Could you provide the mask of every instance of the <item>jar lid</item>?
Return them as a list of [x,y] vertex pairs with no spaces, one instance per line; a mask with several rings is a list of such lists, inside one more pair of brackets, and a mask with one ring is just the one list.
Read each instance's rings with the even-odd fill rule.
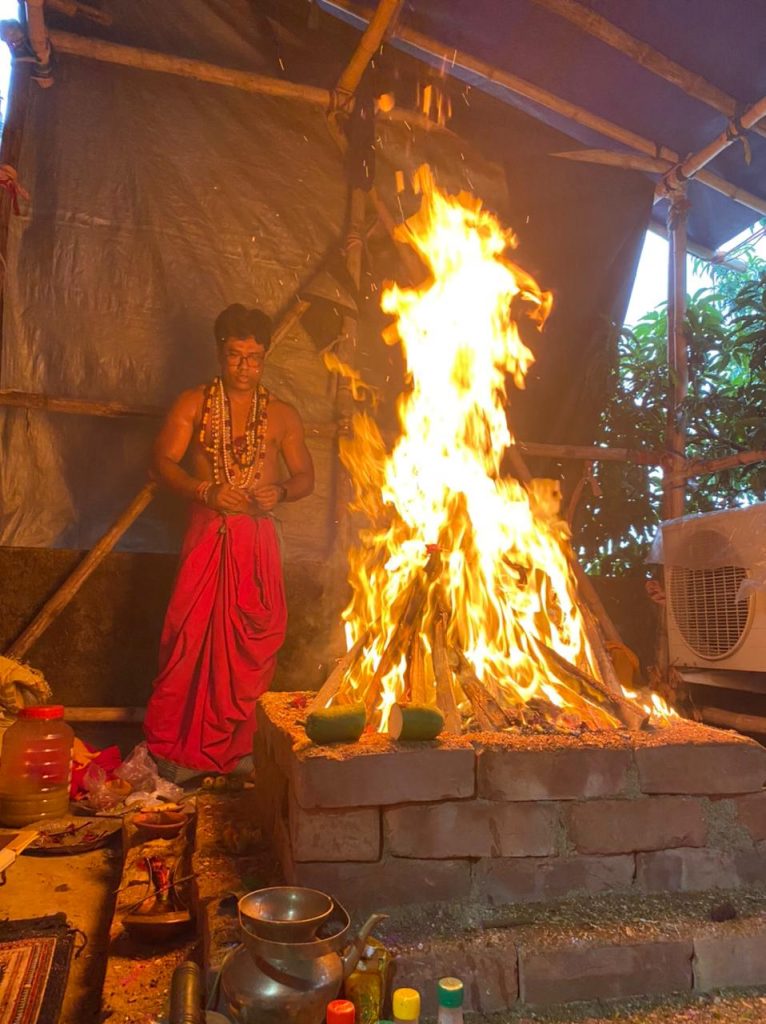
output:
[[41,720],[60,719],[64,717],[64,705],[38,705],[21,708],[17,717],[25,719],[34,719]]
[[441,1007],[448,1008],[458,1008],[463,1005],[464,997],[464,987],[462,981],[453,977],[447,977],[439,980],[437,988],[438,1003]]
[[399,988],[393,992],[393,1014],[396,1019],[400,1021],[414,1021],[418,1020],[420,1013],[420,1005],[421,1001],[418,991],[411,988]]
[[355,1020],[355,1006],[351,1001],[345,1000],[332,1000],[327,1007],[327,1014],[326,1018],[327,1024],[354,1024]]

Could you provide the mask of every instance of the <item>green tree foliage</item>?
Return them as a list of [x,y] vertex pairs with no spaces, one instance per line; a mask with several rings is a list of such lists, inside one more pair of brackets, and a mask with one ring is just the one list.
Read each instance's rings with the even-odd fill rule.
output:
[[[689,345],[689,392],[685,403],[688,437],[688,457],[708,459],[766,448],[766,261],[746,252],[747,275],[705,265],[714,285],[690,295],[686,322]],[[613,462],[599,464],[595,472],[603,495],[583,503],[575,524],[575,540],[590,570],[609,575],[643,573],[649,545],[661,517],[661,472],[651,467]],[[645,314],[632,329],[622,328],[618,341],[618,363],[612,374],[610,399],[601,419],[599,443],[615,447],[662,450],[666,423],[668,370],[666,351],[667,310],[664,304]],[[766,499],[766,462],[689,480],[685,512],[704,512]]]

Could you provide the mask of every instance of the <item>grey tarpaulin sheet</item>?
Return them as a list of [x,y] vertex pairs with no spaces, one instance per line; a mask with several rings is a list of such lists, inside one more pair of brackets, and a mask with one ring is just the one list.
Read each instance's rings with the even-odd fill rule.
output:
[[[61,56],[53,89],[32,91],[18,172],[33,198],[30,209],[11,219],[1,372],[2,387],[54,395],[165,406],[180,389],[208,380],[216,370],[211,324],[218,311],[232,301],[261,305],[272,315],[287,303],[297,284],[340,238],[346,194],[341,159],[327,132],[323,110],[304,102],[259,96],[170,76]],[[5,408],[0,411],[0,544],[89,547],[143,484],[155,421],[63,415]],[[267,44],[248,17],[249,4],[219,0],[173,0],[173,18],[158,19],[157,5],[146,0],[114,0],[115,24],[105,34],[118,41],[271,73]],[[298,327],[269,358],[266,382],[280,397],[292,402],[323,437],[308,435],[319,473],[316,493],[297,508],[286,508],[286,539],[293,557],[320,557],[330,529],[331,445],[325,426],[332,420],[332,384],[311,338]],[[401,125],[383,128],[396,168],[413,168],[425,157],[454,171],[445,177],[465,186],[464,144],[424,134],[422,148]],[[171,498],[159,498],[126,535],[123,548],[166,551],[177,545],[181,509]],[[474,165],[471,174],[478,187],[493,187]]]

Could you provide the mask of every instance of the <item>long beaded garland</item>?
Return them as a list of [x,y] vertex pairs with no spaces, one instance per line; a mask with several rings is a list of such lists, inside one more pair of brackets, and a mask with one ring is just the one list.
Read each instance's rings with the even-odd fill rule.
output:
[[216,484],[225,482],[245,490],[261,478],[266,446],[267,409],[269,398],[269,391],[261,383],[255,388],[246,426],[243,446],[233,442],[230,404],[221,377],[216,377],[206,390],[199,440],[202,447],[212,458],[214,480]]

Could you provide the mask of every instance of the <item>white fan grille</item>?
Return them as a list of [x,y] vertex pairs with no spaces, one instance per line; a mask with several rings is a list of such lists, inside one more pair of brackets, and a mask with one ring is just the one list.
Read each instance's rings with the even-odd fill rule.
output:
[[669,596],[672,612],[680,632],[687,645],[699,656],[713,660],[730,655],[742,640],[748,621],[750,609],[750,599],[737,601],[736,596],[742,583],[747,577],[747,571],[740,566],[726,565],[717,568],[693,569],[676,566],[669,567]]

